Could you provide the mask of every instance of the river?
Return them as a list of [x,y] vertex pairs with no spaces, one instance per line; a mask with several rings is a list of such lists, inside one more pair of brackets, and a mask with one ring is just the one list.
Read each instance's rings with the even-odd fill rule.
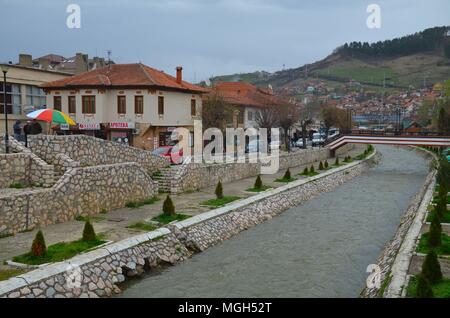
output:
[[406,210],[412,197],[418,192],[428,173],[428,164],[422,155],[409,149],[386,146],[376,146],[383,158],[379,164],[362,175],[340,186],[331,192],[323,194],[301,205],[289,210],[269,221],[241,233],[233,238],[194,256],[186,262],[147,274],[141,278],[126,283],[124,292],[117,297],[357,297],[364,286],[367,276],[366,269],[369,264],[375,263],[384,246],[394,235],[401,217]]

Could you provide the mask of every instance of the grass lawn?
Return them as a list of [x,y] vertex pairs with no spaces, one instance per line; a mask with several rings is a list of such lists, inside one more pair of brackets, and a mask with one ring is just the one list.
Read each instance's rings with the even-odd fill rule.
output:
[[[438,197],[436,196],[434,197],[432,202],[435,203],[437,203],[438,199]],[[450,196],[447,196],[447,204],[450,204]]]
[[106,217],[98,216],[77,216],[75,219],[75,220],[85,222],[88,220],[90,220],[92,222],[100,222],[106,219],[104,218]]
[[263,192],[271,188],[272,187],[264,185],[260,188],[253,188],[255,187],[247,189],[246,190],[246,191],[251,192],[260,193],[258,192]]
[[127,227],[127,228],[139,230],[149,232],[154,230],[158,228],[156,225],[143,222],[137,222],[139,223],[132,224],[128,226]]
[[[442,234],[442,245],[439,247],[435,249],[436,254],[441,255],[450,255],[450,236],[446,235],[447,234]],[[421,237],[416,251],[420,253],[426,254],[428,253],[430,249],[428,246],[428,241],[429,233],[423,233]]]
[[[434,293],[434,298],[450,298],[450,279],[445,278],[440,282],[432,285],[433,295]],[[416,296],[416,292],[417,278],[415,277],[411,277],[407,289],[407,297],[410,297],[415,298]]]
[[200,205],[202,205],[214,207],[219,207],[232,202],[240,199],[240,197],[236,196],[225,196],[221,199],[212,199],[205,201],[201,202]]
[[[441,221],[441,223],[450,223],[450,211],[445,214],[444,215]],[[427,222],[432,222],[434,216],[433,213],[429,213],[427,218]]]
[[79,240],[67,243],[63,242],[52,245],[48,247],[46,255],[42,257],[36,257],[28,253],[18,256],[14,257],[13,260],[15,262],[32,265],[39,265],[52,262],[57,262],[65,260],[71,258],[76,255],[106,242],[102,240],[98,239],[91,241],[85,241]]
[[143,206],[146,205],[154,204],[155,202],[159,201],[159,198],[155,196],[155,197],[150,198],[142,201],[130,201],[125,204],[126,207],[131,208],[138,208]]
[[283,178],[276,179],[275,182],[283,183],[287,183],[292,182],[297,180],[297,178],[292,177],[289,179],[283,177]]
[[162,214],[153,218],[152,220],[156,221],[163,224],[168,224],[174,221],[181,221],[191,217],[190,215],[177,214],[170,216]]
[[12,277],[14,277],[26,272],[26,270],[20,269],[0,269],[0,281],[6,280]]
[[[306,174],[303,172],[297,175],[308,177],[312,177],[315,176],[319,174],[320,173],[315,171],[313,172],[309,172]],[[326,170],[325,168],[324,170]]]

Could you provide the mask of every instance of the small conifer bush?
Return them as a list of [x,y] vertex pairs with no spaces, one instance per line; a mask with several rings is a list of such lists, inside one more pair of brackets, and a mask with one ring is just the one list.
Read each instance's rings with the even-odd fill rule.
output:
[[263,185],[260,175],[258,175],[255,181],[254,186],[255,189],[260,189],[264,186]]
[[435,248],[441,246],[442,243],[441,238],[442,231],[442,227],[440,223],[439,217],[434,217],[431,223],[430,228],[428,242],[429,247],[431,248]]
[[288,168],[285,173],[283,177],[283,179],[288,180],[292,179],[291,178],[291,173],[289,168]]
[[90,222],[89,218],[88,220],[86,220],[83,231],[82,238],[83,241],[93,241],[97,239],[96,234],[92,225]]
[[419,298],[432,298],[433,296],[433,292],[430,284],[428,280],[422,275],[418,275],[418,277],[416,289],[416,297]]
[[324,167],[322,161],[320,161],[319,166],[318,170],[319,169],[320,170],[324,170]]
[[168,194],[163,204],[163,214],[169,216],[171,216],[175,215],[175,208],[173,203],[169,195]]
[[217,185],[215,190],[215,194],[217,199],[222,199],[224,197],[223,193],[223,189],[221,181],[219,180],[218,184]]
[[434,251],[430,251],[427,255],[425,260],[422,266],[422,275],[432,284],[438,283],[442,278],[442,274],[440,265],[438,260],[437,255]]
[[41,230],[39,230],[36,235],[32,243],[31,252],[32,255],[36,257],[40,257],[45,256],[45,255],[47,251],[45,240],[43,234]]

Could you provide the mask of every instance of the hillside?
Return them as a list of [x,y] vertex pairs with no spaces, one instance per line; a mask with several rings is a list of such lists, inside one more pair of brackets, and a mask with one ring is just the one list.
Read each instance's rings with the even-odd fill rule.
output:
[[312,81],[323,81],[328,87],[335,88],[347,84],[352,80],[360,83],[365,89],[380,92],[386,90],[402,90],[412,86],[416,88],[430,85],[450,78],[450,57],[448,53],[450,46],[450,37],[445,31],[449,27],[440,27],[425,30],[416,34],[396,39],[370,44],[366,43],[354,42],[342,46],[326,58],[317,62],[297,68],[280,71],[274,73],[260,72],[241,74],[236,74],[212,78],[210,82],[229,81],[245,81],[261,86],[272,85],[277,90],[288,96],[296,96]]

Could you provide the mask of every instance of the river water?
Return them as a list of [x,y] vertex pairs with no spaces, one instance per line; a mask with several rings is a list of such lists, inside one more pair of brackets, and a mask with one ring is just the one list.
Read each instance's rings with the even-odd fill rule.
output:
[[233,238],[194,256],[186,262],[148,274],[140,279],[129,281],[120,297],[357,297],[364,286],[367,276],[366,269],[369,264],[375,263],[385,244],[393,237],[402,215],[406,210],[410,200],[419,190],[427,175],[428,165],[424,157],[413,150],[388,146],[377,146],[378,151],[382,153],[382,161],[366,173],[340,186],[332,192],[323,194],[301,205],[289,210],[269,221],[241,233]]

